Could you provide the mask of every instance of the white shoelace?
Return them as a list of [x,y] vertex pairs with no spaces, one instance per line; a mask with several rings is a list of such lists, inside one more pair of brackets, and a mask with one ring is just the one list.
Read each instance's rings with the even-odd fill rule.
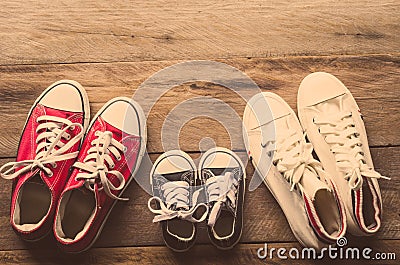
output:
[[362,177],[374,178],[379,179],[379,178],[390,179],[390,178],[381,175],[367,165],[364,156],[360,135],[357,131],[351,112],[341,112],[330,115],[320,115],[314,119],[314,123],[318,126],[320,132],[325,138],[325,140],[330,147],[335,157],[339,169],[345,173],[345,178],[348,182],[351,189],[358,190],[362,185]]
[[[0,168],[0,175],[5,179],[14,179],[29,171],[33,171],[38,168],[44,172],[48,177],[52,177],[53,173],[52,169],[47,165],[51,165],[53,169],[57,166],[55,162],[77,158],[79,151],[66,153],[71,147],[81,140],[84,133],[82,124],[74,123],[66,119],[58,117],[46,115],[44,115],[37,118],[36,122],[39,124],[36,130],[38,134],[37,138],[35,139],[37,146],[35,158],[32,160],[27,160],[7,163]],[[80,132],[72,138],[68,131],[68,130],[72,130],[76,127],[80,127]],[[68,142],[64,143],[60,139],[62,139],[66,140]],[[64,129],[60,129],[65,125]]]
[[[185,181],[170,181],[161,185],[161,190],[165,199],[165,203],[161,198],[154,196],[148,200],[148,209],[156,215],[153,220],[154,223],[169,220],[176,218],[192,222],[202,222],[207,217],[209,209],[206,204],[202,203],[197,204],[198,197],[201,189],[195,191],[192,196],[192,207],[189,206],[190,194],[190,185]],[[199,207],[204,207],[205,211],[202,216],[198,219],[194,218],[193,215]],[[152,207],[152,202],[154,201],[158,202],[160,209],[156,209]],[[175,210],[171,209],[172,206],[180,210]]]
[[216,176],[209,170],[206,171],[210,174],[211,178],[207,181],[206,186],[208,197],[209,202],[215,202],[212,208],[209,216],[208,225],[214,228],[214,226],[222,208],[223,203],[227,203],[228,198],[231,203],[232,208],[236,208],[236,197],[238,189],[239,183],[235,178],[235,174],[231,172],[227,172],[223,175]]
[[[98,137],[91,142],[92,147],[88,151],[86,156],[83,162],[76,162],[73,166],[86,172],[77,174],[76,179],[79,180],[85,180],[85,187],[94,192],[94,187],[90,186],[94,184],[99,178],[101,185],[100,190],[104,190],[107,195],[113,199],[120,200],[129,200],[126,198],[121,198],[114,195],[111,191],[122,190],[125,185],[125,179],[121,172],[114,170],[108,170],[114,168],[115,164],[111,154],[112,154],[118,162],[123,157],[120,155],[126,151],[126,147],[122,144],[113,138],[112,133],[108,131],[102,132],[96,131],[94,135]],[[107,177],[107,175],[112,175],[116,177],[119,183],[116,187]],[[108,167],[104,164],[107,163]]]
[[281,135],[276,145],[278,148],[270,148],[274,145],[275,141],[271,140],[264,144],[262,146],[267,148],[267,152],[276,152],[273,161],[279,172],[283,173],[284,177],[288,180],[291,186],[290,192],[298,185],[302,189],[300,182],[305,170],[309,170],[321,178],[324,178],[324,172],[319,161],[315,160],[312,155],[313,148],[311,143],[307,143],[305,139],[306,135],[300,136],[294,132],[295,133],[288,133],[285,135]]

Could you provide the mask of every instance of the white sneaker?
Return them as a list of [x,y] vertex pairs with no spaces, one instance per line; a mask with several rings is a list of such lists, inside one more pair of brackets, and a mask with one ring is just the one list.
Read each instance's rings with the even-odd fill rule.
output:
[[329,174],[333,176],[346,206],[349,231],[356,235],[367,235],[377,232],[381,225],[382,203],[380,190],[377,179],[385,178],[375,171],[369,150],[366,132],[359,108],[349,90],[344,86],[342,82],[329,73],[318,72],[309,75],[302,81],[298,93],[298,112],[301,123],[309,138],[315,147],[316,152],[323,166]]
[[[283,211],[295,236],[302,245],[319,249],[335,242],[339,238],[343,236],[346,230],[346,220],[344,208],[334,183],[322,168],[319,162],[312,157],[313,146],[305,141],[305,136],[295,113],[283,99],[272,93],[265,92],[256,95],[249,101],[245,109],[243,118],[244,128],[244,139],[247,151],[258,174],[264,178],[264,182],[276,199]],[[276,140],[271,134],[267,135],[268,126],[275,126]],[[270,169],[266,162],[272,158],[273,164]],[[270,107],[272,115],[267,113]]]

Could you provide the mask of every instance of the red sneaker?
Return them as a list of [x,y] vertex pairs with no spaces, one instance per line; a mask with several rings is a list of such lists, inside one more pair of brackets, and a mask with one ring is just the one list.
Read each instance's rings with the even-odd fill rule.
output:
[[58,199],[68,178],[70,169],[78,155],[79,146],[89,120],[90,113],[87,95],[83,87],[78,82],[65,80],[54,83],[44,91],[36,101],[30,111],[20,140],[16,162],[10,162],[0,168],[0,176],[6,179],[13,179],[13,184],[11,204],[11,217],[10,221],[13,229],[24,239],[33,241],[38,240],[47,235],[51,228]]
[[113,207],[118,200],[128,200],[120,197],[138,168],[145,150],[146,136],[145,116],[140,106],[128,98],[116,98],[106,103],[93,119],[83,142],[78,158],[68,182],[65,187],[58,205],[54,225],[54,233],[60,248],[67,252],[82,252],[90,248],[100,233]]

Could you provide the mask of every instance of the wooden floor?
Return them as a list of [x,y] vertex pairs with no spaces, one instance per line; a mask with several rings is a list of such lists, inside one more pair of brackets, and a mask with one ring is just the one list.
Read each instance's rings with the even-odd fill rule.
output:
[[[234,66],[248,75],[265,91],[271,91],[281,95],[295,110],[297,88],[303,78],[313,71],[327,71],[341,79],[354,95],[364,115],[375,166],[381,174],[392,177],[392,181],[380,181],[384,206],[383,225],[376,235],[367,239],[348,236],[350,245],[373,247],[374,251],[397,253],[397,261],[371,261],[371,264],[397,264],[400,257],[400,132],[400,1],[335,1],[331,0],[303,1],[222,1],[134,1],[60,1],[12,0],[1,2],[0,10],[0,164],[14,160],[21,131],[28,111],[37,96],[51,83],[60,79],[73,79],[79,81],[87,90],[93,114],[107,101],[116,96],[131,97],[141,83],[157,71],[176,63],[188,60],[214,60]],[[237,247],[227,252],[219,251],[209,244],[205,226],[201,224],[197,246],[187,253],[177,254],[170,251],[163,245],[159,226],[151,223],[153,215],[146,209],[149,196],[134,182],[125,193],[131,200],[118,203],[93,249],[86,253],[72,256],[64,254],[57,250],[51,235],[36,244],[25,243],[16,236],[9,225],[9,209],[11,182],[0,179],[0,264],[195,264],[283,264],[283,260],[258,260],[257,249],[268,243],[269,247],[299,247],[279,207],[264,185],[246,194],[243,236]],[[217,85],[198,82],[176,87],[162,96],[151,111],[148,120],[148,151],[154,161],[163,150],[160,131],[163,121],[172,108],[184,100],[200,96],[211,96],[228,103],[241,117],[246,103],[228,89]],[[186,125],[180,135],[181,148],[195,157],[200,156],[198,140],[204,137],[212,137],[218,146],[231,147],[242,137],[240,131],[230,139],[222,125],[211,119],[198,117]],[[312,264],[315,262],[302,260],[293,264]],[[248,164],[247,170],[250,177],[254,169]],[[237,152],[244,156],[243,150]]]

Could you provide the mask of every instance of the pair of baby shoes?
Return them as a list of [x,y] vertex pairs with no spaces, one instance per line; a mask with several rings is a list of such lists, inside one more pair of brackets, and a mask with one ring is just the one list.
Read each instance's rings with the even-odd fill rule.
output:
[[148,203],[149,209],[156,214],[152,222],[161,222],[163,237],[166,245],[173,250],[179,252],[186,251],[194,245],[197,233],[197,223],[206,220],[208,227],[208,235],[212,243],[219,249],[230,249],[239,241],[242,232],[243,218],[243,209],[245,189],[245,180],[246,176],[244,167],[238,156],[230,150],[218,147],[209,150],[202,155],[198,168],[190,156],[184,152],[179,150],[168,151],[160,156],[154,163],[150,176],[153,194]]

